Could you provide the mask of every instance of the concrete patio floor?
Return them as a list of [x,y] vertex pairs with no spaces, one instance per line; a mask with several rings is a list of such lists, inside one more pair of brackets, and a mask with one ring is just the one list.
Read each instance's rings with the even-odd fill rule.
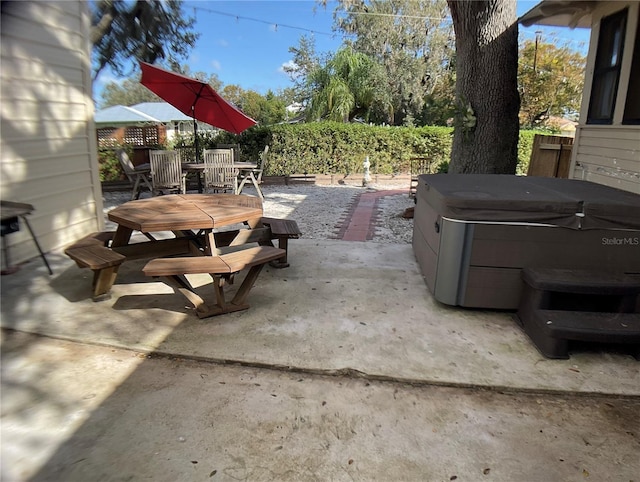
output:
[[[185,307],[185,300],[159,281],[142,276],[140,261],[123,265],[110,300],[95,303],[90,300],[91,272],[79,269],[60,252],[48,256],[55,274],[50,278],[40,259],[31,260],[17,273],[2,278],[2,480],[90,481],[95,480],[503,480],[637,480],[640,468],[640,364],[629,355],[611,349],[578,351],[568,360],[544,360],[507,312],[469,310],[445,306],[432,299],[420,274],[410,245],[302,239],[291,242],[290,267],[282,270],[265,268],[249,297],[250,310],[201,320]],[[206,278],[191,277],[203,298],[213,297]]]

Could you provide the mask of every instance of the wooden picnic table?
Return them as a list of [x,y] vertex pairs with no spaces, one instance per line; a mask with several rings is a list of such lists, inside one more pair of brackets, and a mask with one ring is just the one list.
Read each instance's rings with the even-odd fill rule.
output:
[[[108,218],[119,225],[111,247],[127,245],[133,230],[148,233],[167,231],[198,231],[203,230],[210,234],[214,229],[240,223],[247,223],[251,228],[256,227],[263,213],[261,199],[250,196],[240,196],[228,194],[179,194],[173,195],[159,196],[125,203],[115,208],[108,213]],[[209,247],[212,251],[215,247],[215,242],[211,236]]]
[[[240,246],[264,236],[261,220],[263,212],[261,199],[253,196],[225,194],[187,194],[161,196],[124,203],[108,213],[108,218],[119,225],[111,243],[111,249],[127,259],[152,258],[143,269],[148,276],[162,276],[194,304],[198,316],[205,317],[249,308],[245,301],[248,293],[265,263],[285,257],[287,251],[271,246],[258,246],[222,254],[218,248],[215,229],[243,223],[247,228],[220,234],[224,246]],[[208,307],[190,285],[185,274],[207,273],[213,277],[216,296],[216,306]],[[222,287],[233,279],[233,275],[246,267],[249,271],[232,300],[227,303]],[[148,237],[148,242],[130,243],[133,231],[139,231]],[[171,231],[177,236],[171,239],[156,239],[152,233]],[[169,255],[181,255],[180,257],[162,258]]]

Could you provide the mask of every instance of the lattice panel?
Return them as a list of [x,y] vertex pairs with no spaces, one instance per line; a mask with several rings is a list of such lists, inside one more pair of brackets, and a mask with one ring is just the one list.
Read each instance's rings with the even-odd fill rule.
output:
[[164,126],[159,125],[141,127],[137,126],[132,126],[119,128],[107,127],[97,129],[97,137],[99,147],[115,147],[119,145],[126,144],[133,146],[155,146],[163,144],[166,139],[166,131]]

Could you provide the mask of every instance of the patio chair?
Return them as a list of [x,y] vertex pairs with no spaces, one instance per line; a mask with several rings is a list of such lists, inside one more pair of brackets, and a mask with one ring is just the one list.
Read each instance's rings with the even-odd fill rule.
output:
[[255,179],[255,186],[261,199],[263,195],[259,187],[262,182],[263,171],[267,161],[269,147],[267,144],[264,149],[260,154],[255,168],[248,170],[241,170],[240,175],[240,183],[238,189],[238,193],[241,193],[246,183],[249,182],[253,183]]
[[128,155],[124,149],[116,149],[116,156],[125,174],[132,186],[131,200],[138,199],[144,186],[148,188],[151,193],[153,192],[153,188],[147,175],[150,170],[136,170]]
[[410,181],[409,196],[410,197],[416,198],[416,191],[418,183],[418,176],[421,174],[429,173],[431,165],[431,159],[426,157],[414,157],[410,159],[410,173],[411,177]]
[[260,153],[256,169],[253,170],[254,175],[258,183],[261,184],[262,182],[262,177],[264,168],[267,162],[269,147],[270,146],[266,145],[263,151]]
[[234,158],[232,149],[208,149],[204,151],[204,169],[205,191],[212,190],[215,192],[225,192],[229,191],[234,194],[237,194],[238,182],[238,171],[233,167]]
[[233,157],[234,162],[241,162],[240,149],[240,144],[236,143],[234,144],[216,144],[216,148],[219,149],[232,149],[234,158]]
[[176,151],[164,150],[150,150],[151,178],[153,188],[152,192],[154,196],[169,193],[177,193],[186,194],[186,173],[183,173],[179,155]]

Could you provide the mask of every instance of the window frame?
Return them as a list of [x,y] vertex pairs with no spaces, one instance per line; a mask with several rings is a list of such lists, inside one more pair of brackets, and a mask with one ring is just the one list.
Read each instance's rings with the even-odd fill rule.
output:
[[[600,29],[595,59],[587,120],[586,124],[612,124],[613,122],[620,80],[629,8],[626,8],[617,12],[602,18],[600,24]],[[595,91],[599,93],[608,85],[613,89],[610,101],[607,105],[603,105],[603,100],[594,96]],[[615,42],[610,41],[609,37],[604,38],[603,33],[615,33],[619,34],[619,43],[617,51]],[[608,115],[601,116],[594,113],[595,108],[602,110],[607,107]],[[612,73],[616,77],[612,80],[606,80]],[[613,63],[614,54],[617,62]]]
[[[637,106],[640,101],[640,91],[631,89],[637,85],[640,85],[640,11],[639,11],[636,29],[630,68],[627,92],[623,114],[622,124],[627,125],[640,125],[640,110]],[[632,112],[632,98],[636,110]]]

